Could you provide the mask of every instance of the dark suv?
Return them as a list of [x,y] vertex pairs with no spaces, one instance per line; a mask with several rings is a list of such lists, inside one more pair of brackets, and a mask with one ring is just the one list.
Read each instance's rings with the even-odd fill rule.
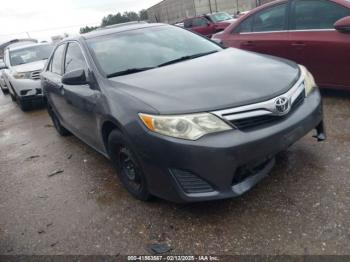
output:
[[224,49],[209,40],[178,27],[160,24],[133,24],[94,32],[75,38],[66,39],[57,46],[42,74],[42,83],[48,102],[48,111],[58,132],[63,136],[72,133],[111,160],[121,181],[132,195],[143,200],[149,199],[152,195],[176,202],[201,201],[234,197],[245,193],[269,173],[273,167],[275,155],[288,147],[316,127],[318,140],[324,140],[321,96],[311,74],[303,67],[288,61],[235,49]]

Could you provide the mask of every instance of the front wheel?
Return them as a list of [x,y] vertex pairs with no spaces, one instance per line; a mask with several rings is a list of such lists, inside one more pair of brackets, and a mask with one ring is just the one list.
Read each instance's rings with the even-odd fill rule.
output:
[[9,91],[11,99],[14,103],[16,101],[16,97],[10,92]]
[[30,104],[29,102],[18,99],[19,105],[22,111],[25,112],[29,110],[30,108]]
[[148,190],[146,178],[134,154],[130,148],[123,135],[117,130],[113,130],[109,136],[108,141],[108,150],[111,161],[113,165],[117,172],[119,178],[122,183],[130,194],[136,198],[143,201],[147,201],[152,198]]

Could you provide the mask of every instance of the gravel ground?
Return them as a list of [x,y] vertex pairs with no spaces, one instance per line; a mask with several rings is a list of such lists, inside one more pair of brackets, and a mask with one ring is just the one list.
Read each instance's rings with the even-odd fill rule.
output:
[[[55,131],[46,111],[39,108],[24,114],[7,96],[0,94],[0,254],[33,254],[42,255],[77,254],[86,255],[149,254],[149,245],[157,243],[165,244],[171,247],[170,254],[213,254],[218,255],[239,254],[262,255],[287,254],[291,255],[326,254],[350,254],[350,94],[330,92],[324,94],[326,124],[328,129],[328,141],[319,144],[309,135],[278,156],[278,162],[271,175],[242,197],[228,200],[187,205],[179,205],[160,200],[144,203],[133,199],[122,187],[116,178],[109,162],[102,156],[74,137],[62,138]],[[51,177],[47,176],[57,170],[64,172]]]

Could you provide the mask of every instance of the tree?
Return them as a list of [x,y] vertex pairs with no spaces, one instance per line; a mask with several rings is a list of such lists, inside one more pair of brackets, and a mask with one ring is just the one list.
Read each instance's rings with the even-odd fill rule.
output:
[[139,16],[141,21],[147,21],[148,19],[148,15],[147,10],[144,9],[139,12]]
[[90,26],[92,27],[86,26],[81,28],[80,29],[80,34],[82,34],[90,32],[97,29],[99,27]]
[[[137,13],[133,11],[128,11],[123,13],[123,14],[119,12],[115,14],[110,14],[102,18],[101,27],[104,27],[116,24],[142,20],[143,21],[148,20],[148,17],[147,10],[142,10],[138,13]],[[83,34],[94,30],[98,27],[92,27],[86,26],[81,28],[80,29],[80,33]]]

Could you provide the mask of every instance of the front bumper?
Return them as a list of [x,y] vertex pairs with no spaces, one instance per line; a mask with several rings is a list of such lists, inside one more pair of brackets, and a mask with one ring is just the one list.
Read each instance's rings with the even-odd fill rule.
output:
[[[273,167],[275,155],[289,147],[316,127],[319,133],[323,132],[323,122],[322,101],[319,91],[315,90],[307,97],[301,105],[286,118],[275,124],[250,131],[234,130],[205,136],[197,141],[189,141],[165,137],[148,131],[137,139],[133,139],[140,162],[146,175],[150,192],[155,195],[174,202],[193,202],[229,198],[238,196],[248,191],[262,179],[267,176]],[[191,191],[185,186],[194,183]]]
[[43,94],[41,85],[40,80],[24,79],[12,79],[11,84],[16,93],[17,98],[22,101],[28,102],[35,101],[42,101],[43,99]]

